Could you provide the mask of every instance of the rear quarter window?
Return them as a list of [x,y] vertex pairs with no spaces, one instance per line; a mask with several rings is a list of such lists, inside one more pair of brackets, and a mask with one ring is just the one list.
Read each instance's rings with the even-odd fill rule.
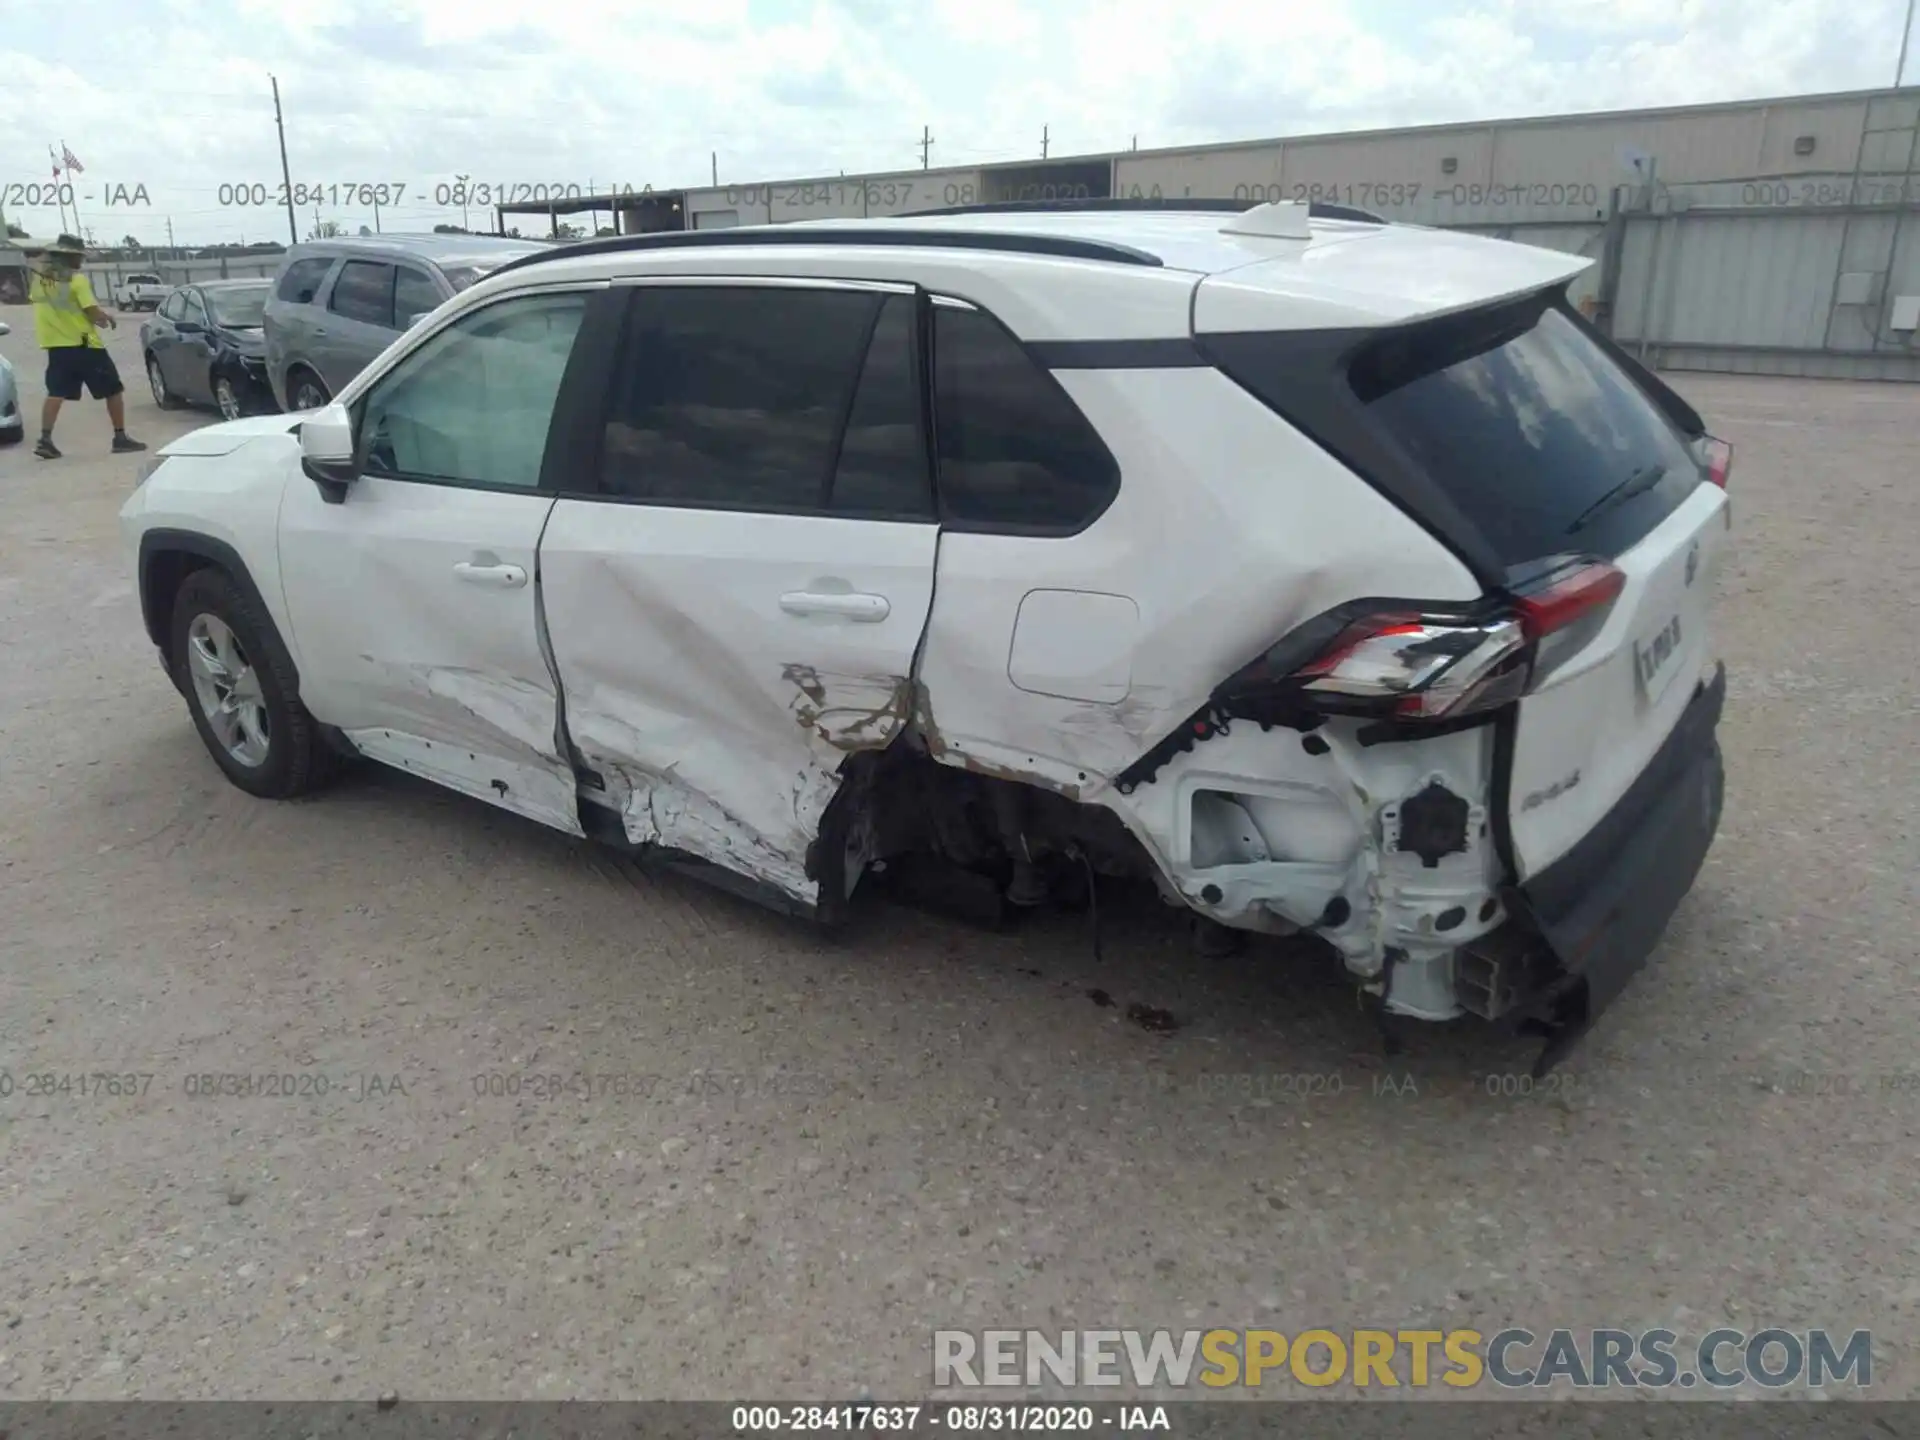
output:
[[331,256],[298,260],[288,266],[279,279],[275,291],[276,298],[290,303],[311,304],[333,263]]
[[954,529],[1071,534],[1091,523],[1110,503],[1119,485],[1118,465],[1096,432],[1051,375],[1039,366],[1010,332],[985,312],[940,305],[934,309],[934,398],[939,492],[944,521]]

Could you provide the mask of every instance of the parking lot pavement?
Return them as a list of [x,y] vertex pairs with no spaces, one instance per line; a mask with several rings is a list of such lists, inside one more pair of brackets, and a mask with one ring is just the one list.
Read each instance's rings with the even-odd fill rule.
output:
[[[310,802],[263,804],[222,781],[144,638],[114,519],[139,459],[110,456],[100,406],[69,406],[56,465],[0,450],[0,1071],[0,1395],[16,1397],[847,1396],[924,1394],[935,1327],[1331,1326],[1873,1328],[1877,1394],[1914,1395],[1914,1198],[1920,1191],[1914,866],[1920,504],[1913,463],[1920,389],[1684,376],[1681,386],[1735,446],[1736,557],[1721,581],[1730,789],[1722,837],[1657,957],[1553,1082],[1517,1095],[1529,1054],[1474,1027],[1419,1033],[1390,1061],[1350,992],[1292,948],[1203,962],[1150,903],[1109,919],[1099,965],[1083,917],[1059,916],[1005,936],[877,903],[839,940],[397,776],[364,772]],[[140,382],[134,319],[113,340],[130,385],[129,427],[153,445],[211,417],[158,413]],[[25,310],[4,312],[29,408],[42,393]],[[1133,1003],[1172,1012],[1165,1034],[1128,1018]],[[216,1076],[275,1077],[234,1096]]]

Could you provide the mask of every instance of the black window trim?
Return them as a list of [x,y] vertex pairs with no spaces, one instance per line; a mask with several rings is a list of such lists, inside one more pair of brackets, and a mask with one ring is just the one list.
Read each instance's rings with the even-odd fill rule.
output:
[[[606,373],[605,314],[611,294],[605,281],[583,280],[528,287],[498,294],[451,317],[419,337],[378,374],[370,376],[348,404],[355,439],[356,479],[368,478],[452,489],[544,497],[550,500],[563,493],[556,482],[567,450],[561,428],[575,419],[567,407],[570,392],[589,394],[604,387],[593,378]],[[583,294],[587,303],[556,393],[538,478],[532,486],[409,473],[368,471],[362,426],[369,397],[412,358],[441,335],[470,318],[508,303],[534,297],[570,293]],[[589,336],[597,313],[603,317],[593,337]]]
[[927,362],[926,389],[932,421],[930,432],[934,461],[935,489],[943,532],[1046,538],[1069,538],[1084,533],[1110,511],[1123,483],[1122,468],[1104,436],[1055,376],[1055,366],[1046,363],[1035,344],[1066,344],[1079,342],[1031,342],[1022,338],[990,308],[965,297],[943,292],[929,296],[933,307],[974,311],[999,328],[1029,360],[1038,375],[1080,420],[1099,447],[1111,467],[1112,479],[1103,498],[1075,525],[1051,526],[961,519],[951,516],[940,487],[937,438],[938,414],[935,325],[928,323],[926,336]]
[[[598,337],[605,350],[596,370],[582,371],[578,394],[568,395],[576,377],[570,363],[550,435],[549,457],[557,471],[585,477],[582,484],[557,488],[559,498],[677,510],[800,516],[838,520],[925,525],[941,524],[937,473],[930,420],[928,348],[931,344],[924,289],[908,281],[830,276],[704,273],[616,276],[605,282],[615,323],[611,334]],[[913,348],[919,429],[929,453],[930,511],[913,513],[814,506],[784,506],[715,500],[695,504],[679,497],[670,500],[612,493],[601,486],[605,428],[613,400],[610,379],[621,358],[638,295],[657,288],[803,289],[876,294],[880,297],[867,331],[868,347],[888,295],[916,297],[916,342]],[[852,405],[856,403],[867,355],[863,347],[851,392],[833,443],[833,458],[822,490],[828,501]],[[564,411],[568,425],[561,455],[554,452],[553,438]],[[576,340],[575,361],[583,348]]]

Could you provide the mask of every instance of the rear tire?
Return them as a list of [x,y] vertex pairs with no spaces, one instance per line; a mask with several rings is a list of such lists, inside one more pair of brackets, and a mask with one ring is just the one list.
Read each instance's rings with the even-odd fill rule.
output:
[[224,421],[244,418],[248,413],[248,408],[239,385],[228,375],[215,376],[213,387],[215,403]]
[[194,571],[182,582],[174,603],[170,629],[170,653],[176,681],[208,753],[236,787],[261,798],[288,799],[308,792],[324,781],[332,770],[333,753],[320,738],[317,723],[298,700],[292,666],[269,619],[224,572],[209,568]]
[[321,408],[330,403],[330,397],[323,383],[309,371],[303,368],[299,368],[290,373],[288,384],[289,410],[296,412]]

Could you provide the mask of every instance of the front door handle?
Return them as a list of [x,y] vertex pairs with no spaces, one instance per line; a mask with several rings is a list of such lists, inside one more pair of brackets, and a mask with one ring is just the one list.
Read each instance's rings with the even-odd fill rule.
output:
[[527,582],[527,571],[522,567],[510,564],[483,564],[463,561],[454,564],[453,571],[458,578],[469,583],[495,588],[506,589],[518,588]]
[[780,597],[780,608],[786,613],[799,616],[828,615],[869,623],[883,621],[890,613],[890,604],[886,597],[876,594],[854,593],[787,592]]

